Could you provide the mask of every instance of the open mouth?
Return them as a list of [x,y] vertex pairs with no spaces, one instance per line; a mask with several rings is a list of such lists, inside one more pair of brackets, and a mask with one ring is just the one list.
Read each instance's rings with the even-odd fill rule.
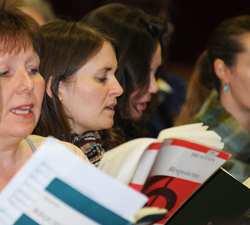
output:
[[138,109],[143,111],[146,110],[147,106],[147,103],[145,102],[140,102],[142,103],[138,103],[137,108],[138,106]]
[[114,110],[115,107],[113,106],[109,106],[105,107],[105,109]]
[[16,114],[25,115],[26,115],[31,113],[32,111],[31,107],[22,107],[17,109],[13,109],[10,111]]

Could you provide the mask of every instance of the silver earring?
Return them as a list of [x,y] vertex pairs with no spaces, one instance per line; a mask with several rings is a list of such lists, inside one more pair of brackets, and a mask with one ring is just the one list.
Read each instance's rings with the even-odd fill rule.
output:
[[62,99],[60,96],[59,98],[60,102]]

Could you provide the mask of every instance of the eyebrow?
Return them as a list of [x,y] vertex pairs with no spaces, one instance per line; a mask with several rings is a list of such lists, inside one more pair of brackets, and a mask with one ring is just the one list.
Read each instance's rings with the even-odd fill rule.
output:
[[[113,67],[104,67],[104,68],[97,70],[101,72],[102,71],[110,71],[114,69]],[[115,71],[117,70],[116,68]]]
[[109,71],[113,70],[112,69],[112,67],[105,67],[104,70]]

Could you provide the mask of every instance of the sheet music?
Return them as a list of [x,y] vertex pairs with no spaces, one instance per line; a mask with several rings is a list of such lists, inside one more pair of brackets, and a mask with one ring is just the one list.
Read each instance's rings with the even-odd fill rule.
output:
[[96,201],[125,218],[129,220],[147,201],[147,197],[120,183],[98,169],[90,163],[83,162],[83,160],[70,151],[63,145],[52,138],[49,138],[34,154],[30,159],[20,170],[16,175],[3,190],[0,195],[0,225],[9,225],[14,223],[23,213],[28,206],[39,196],[52,180],[56,177],[68,182],[73,187],[80,192],[91,197]]
[[5,197],[6,190],[3,190],[0,196],[0,224],[4,225],[13,224],[14,222],[31,203],[39,194],[51,181],[52,179],[56,177],[56,172],[45,162],[40,162],[34,170],[30,172],[26,178],[20,183],[14,182],[13,187],[9,186],[12,190],[12,194],[8,194],[8,189],[7,194]]

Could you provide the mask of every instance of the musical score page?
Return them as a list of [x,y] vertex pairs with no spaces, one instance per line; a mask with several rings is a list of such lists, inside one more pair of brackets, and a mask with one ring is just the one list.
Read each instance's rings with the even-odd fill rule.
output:
[[[45,188],[56,178],[60,178],[60,180],[65,181],[72,187],[90,198],[94,201],[120,216],[128,221],[147,201],[147,197],[136,191],[117,181],[108,175],[101,171],[91,164],[83,161],[82,159],[69,150],[62,144],[50,137],[34,154],[2,191],[0,195],[0,225],[7,225],[14,224],[17,220],[25,211],[40,195],[44,195]],[[74,222],[74,218],[72,218],[72,224],[78,224]],[[126,200],[130,198],[130,202]]]

